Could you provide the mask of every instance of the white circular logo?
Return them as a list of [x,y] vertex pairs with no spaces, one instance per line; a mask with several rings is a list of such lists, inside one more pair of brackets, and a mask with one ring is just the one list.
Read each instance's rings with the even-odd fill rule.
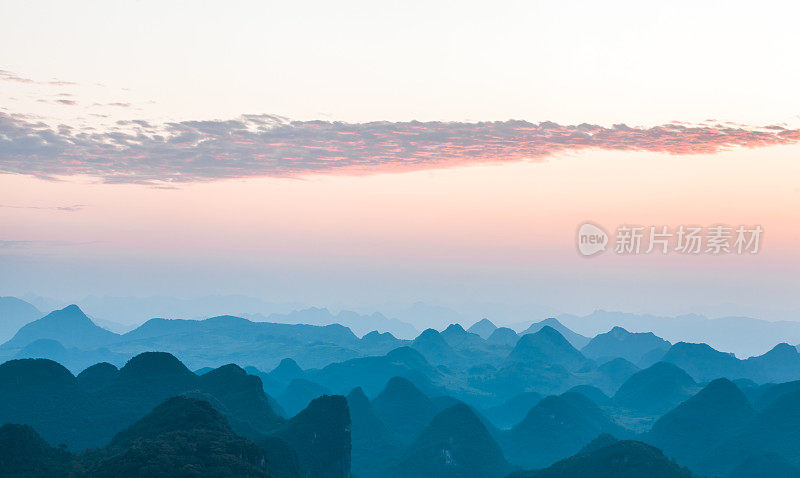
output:
[[608,236],[602,228],[590,223],[584,223],[579,227],[577,237],[577,244],[579,252],[585,256],[591,256],[600,252],[604,251],[608,242]]

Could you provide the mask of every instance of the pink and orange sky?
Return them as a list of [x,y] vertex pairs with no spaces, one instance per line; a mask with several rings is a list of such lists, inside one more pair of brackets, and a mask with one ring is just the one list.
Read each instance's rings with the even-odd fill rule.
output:
[[[800,41],[789,3],[751,10],[746,2],[643,6],[636,2],[551,4],[531,2],[379,5],[351,2],[300,7],[281,2],[237,2],[228,8],[202,3],[178,6],[153,3],[89,2],[77,6],[53,2],[3,3],[0,33],[0,295],[45,295],[72,302],[90,294],[115,296],[243,294],[275,301],[380,309],[383,305],[426,301],[480,313],[481,303],[534,304],[561,312],[587,313],[596,308],[669,314],[749,315],[773,320],[799,317],[800,163],[800,64],[789,60]],[[575,246],[576,227],[587,220],[613,231],[619,225],[760,224],[765,232],[757,255],[579,256]]]

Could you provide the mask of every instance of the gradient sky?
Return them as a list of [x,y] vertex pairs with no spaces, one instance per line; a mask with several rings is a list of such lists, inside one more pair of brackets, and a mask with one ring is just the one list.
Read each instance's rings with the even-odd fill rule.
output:
[[[540,304],[558,311],[584,313],[597,308],[672,314],[692,312],[795,320],[799,315],[800,184],[800,62],[793,61],[800,38],[796,25],[800,7],[794,2],[718,2],[645,5],[640,2],[506,2],[300,3],[285,2],[175,3],[103,1],[68,4],[57,2],[1,2],[0,34],[0,295],[47,295],[70,301],[89,295],[198,295],[240,293],[278,301],[380,308],[382,304],[425,301],[474,310],[479,303]],[[618,225],[759,224],[765,229],[761,253],[751,256],[579,256],[575,246],[575,229],[587,220],[613,231]]]

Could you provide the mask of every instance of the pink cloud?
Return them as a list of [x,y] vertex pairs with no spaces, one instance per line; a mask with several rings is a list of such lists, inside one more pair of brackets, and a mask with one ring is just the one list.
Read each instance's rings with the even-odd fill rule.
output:
[[60,128],[56,130],[18,115],[0,114],[0,171],[47,177],[82,174],[99,177],[108,182],[141,183],[206,181],[227,178],[342,173],[355,174],[440,168],[469,164],[545,159],[564,152],[588,150],[647,151],[678,155],[707,154],[736,147],[753,148],[800,142],[800,130],[771,125],[760,127],[725,124],[691,124],[675,123],[646,128],[617,125],[606,127],[591,124],[565,125],[548,122],[535,124],[524,121],[484,122],[387,122],[353,123],[318,121],[289,121],[272,115],[246,115],[234,120],[214,121],[188,121],[158,125],[142,121],[118,122],[118,129],[101,133],[91,129]]

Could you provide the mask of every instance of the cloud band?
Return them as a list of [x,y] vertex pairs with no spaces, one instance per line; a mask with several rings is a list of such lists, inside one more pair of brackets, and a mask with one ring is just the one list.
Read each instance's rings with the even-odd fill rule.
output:
[[727,124],[669,124],[647,128],[622,126],[604,127],[590,124],[564,125],[548,122],[535,124],[523,121],[483,122],[385,122],[353,123],[318,121],[290,121],[272,115],[246,115],[234,120],[216,121],[188,121],[154,125],[145,121],[120,121],[111,131],[82,130],[63,125],[55,128],[23,116],[0,113],[0,172],[32,175],[45,178],[81,174],[102,178],[106,182],[129,183],[175,183],[251,177],[286,177],[325,173],[357,174],[441,168],[467,164],[543,159],[560,153],[590,149],[659,152],[679,155],[713,153],[733,147],[751,148],[800,142],[800,130],[776,126],[753,127]]

